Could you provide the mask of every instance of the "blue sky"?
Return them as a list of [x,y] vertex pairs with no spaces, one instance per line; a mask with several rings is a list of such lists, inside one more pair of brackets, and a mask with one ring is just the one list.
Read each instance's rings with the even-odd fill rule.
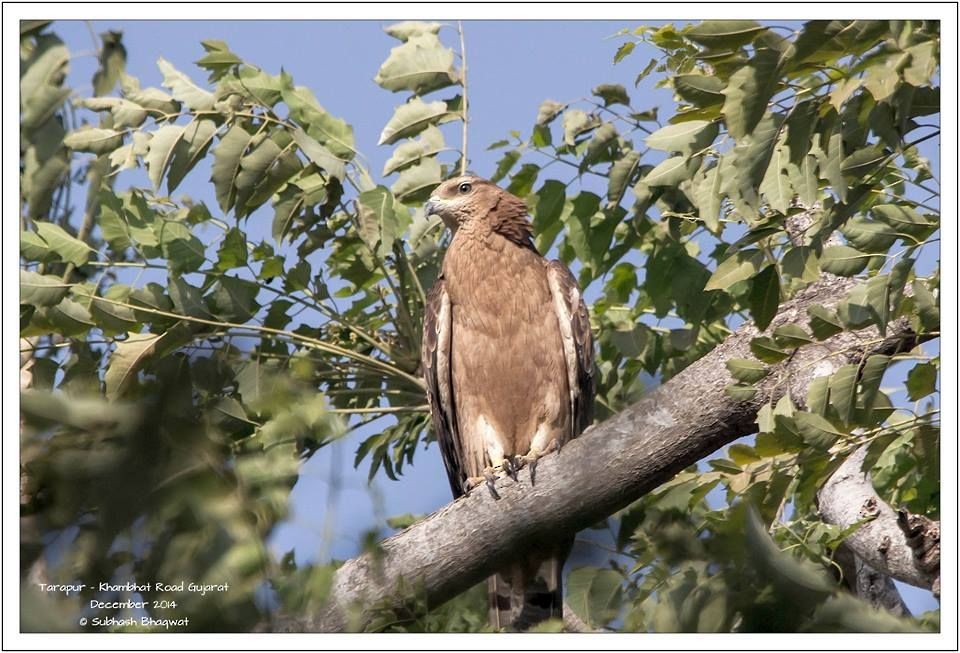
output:
[[[324,108],[353,125],[358,150],[364,154],[376,181],[390,184],[396,177],[382,178],[379,173],[394,147],[377,147],[379,132],[405,96],[383,90],[371,80],[397,41],[384,34],[382,21],[93,21],[92,31],[122,30],[128,55],[127,70],[147,86],[159,86],[162,78],[155,61],[161,56],[202,85],[207,74],[192,63],[204,55],[200,40],[221,38],[242,58],[273,74],[286,69],[298,84],[310,87]],[[670,115],[673,105],[669,92],[654,88],[650,77],[636,90],[633,79],[654,53],[640,48],[617,66],[612,60],[620,39],[607,39],[619,29],[638,25],[637,21],[465,21],[470,107],[470,169],[489,177],[501,153],[486,151],[487,145],[507,137],[510,129],[528,133],[543,99],[570,101],[590,95],[591,88],[601,83],[623,83],[639,110],[659,107],[661,115]],[[271,544],[279,554],[295,547],[299,561],[347,558],[356,553],[361,533],[375,527],[386,534],[385,517],[406,513],[430,513],[448,502],[451,497],[437,447],[421,450],[400,481],[393,482],[380,475],[368,486],[366,461],[353,470],[355,447],[371,432],[366,429],[319,451],[304,467],[292,497],[292,517],[276,531]],[[90,80],[96,65],[90,29],[85,22],[63,21],[53,27],[76,56],[68,82],[83,96],[90,95]],[[206,202],[216,216],[218,211],[207,173],[199,169],[190,174],[177,191]],[[270,209],[256,212],[247,224],[253,236],[269,234]],[[928,593],[910,591],[907,598],[918,612],[936,606]],[[119,184],[149,185],[143,172],[124,173]],[[444,127],[449,147],[459,146],[459,124]],[[450,46],[457,44],[455,29],[443,29],[441,39]]]

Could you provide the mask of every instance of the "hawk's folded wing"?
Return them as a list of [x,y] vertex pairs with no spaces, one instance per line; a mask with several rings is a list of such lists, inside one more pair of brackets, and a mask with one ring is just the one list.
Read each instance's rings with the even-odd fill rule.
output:
[[429,293],[425,310],[421,358],[433,424],[454,497],[460,497],[464,492],[463,482],[468,478],[464,466],[462,446],[457,421],[451,373],[451,306],[442,275],[436,282]]
[[588,312],[575,279],[569,270],[562,262],[555,260],[548,263],[548,280],[560,328],[566,362],[571,411],[571,431],[567,439],[575,437],[590,425],[592,418],[592,409],[595,390],[594,349]]

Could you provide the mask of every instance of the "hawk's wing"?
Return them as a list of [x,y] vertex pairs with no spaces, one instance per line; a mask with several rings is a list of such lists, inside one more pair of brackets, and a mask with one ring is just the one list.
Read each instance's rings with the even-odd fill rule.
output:
[[464,492],[463,484],[467,477],[464,467],[463,452],[454,403],[451,370],[451,306],[442,275],[435,283],[428,296],[425,310],[421,357],[422,367],[426,383],[428,400],[431,410],[432,423],[435,431],[454,497],[460,497]]
[[579,435],[592,422],[592,412],[595,389],[594,348],[588,312],[575,279],[569,270],[562,262],[556,260],[548,262],[548,280],[561,333],[567,370],[568,385],[570,390],[571,422],[571,432],[565,440]]

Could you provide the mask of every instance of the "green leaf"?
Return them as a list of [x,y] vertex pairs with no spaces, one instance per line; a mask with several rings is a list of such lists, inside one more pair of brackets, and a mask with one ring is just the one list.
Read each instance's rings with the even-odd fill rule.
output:
[[401,202],[410,203],[426,200],[430,194],[441,182],[443,178],[443,172],[440,163],[435,157],[422,159],[419,163],[405,169],[391,187],[391,191]]
[[830,185],[833,191],[842,202],[847,200],[848,187],[841,171],[841,163],[844,156],[843,151],[842,134],[836,133],[830,137],[828,151],[825,155],[818,149],[817,154],[819,162],[819,168],[821,175]]
[[614,162],[609,171],[607,196],[608,200],[608,206],[618,206],[627,189],[631,184],[638,169],[641,157],[640,153],[633,150],[627,150],[621,158]]
[[883,163],[888,158],[881,147],[877,146],[869,146],[855,151],[841,162],[840,169],[842,174],[846,177],[854,178],[858,180],[869,176],[873,173],[880,171]]
[[720,234],[721,225],[719,221],[723,198],[722,185],[723,177],[721,173],[724,158],[719,158],[715,166],[706,171],[702,176],[694,180],[695,185],[694,190],[695,202],[698,208],[698,215],[708,230],[715,234]]
[[929,362],[923,362],[916,365],[910,370],[907,376],[906,385],[908,396],[911,401],[918,401],[936,391],[936,383],[938,375],[938,370],[937,366]]
[[728,290],[733,284],[754,277],[763,261],[763,254],[758,250],[754,249],[740,250],[719,264],[705,285],[704,290]]
[[125,340],[117,342],[116,347],[110,356],[108,366],[104,376],[105,394],[108,399],[113,400],[121,396],[143,366],[154,355],[158,342],[165,336],[161,334],[143,333],[130,333]]
[[810,412],[822,416],[826,416],[830,401],[830,376],[820,376],[811,380],[808,386],[807,397],[807,407]]
[[797,558],[781,550],[771,536],[755,510],[751,507],[747,513],[746,534],[748,549],[752,566],[756,568],[762,577],[771,579],[801,605],[816,605],[835,592],[835,584],[828,580],[823,568]]
[[774,340],[781,346],[785,348],[792,349],[814,342],[814,339],[803,330],[803,328],[796,324],[786,324],[777,327],[773,333]]
[[771,337],[762,336],[751,339],[750,347],[751,352],[760,360],[766,363],[773,364],[786,359],[791,353],[783,350]]
[[910,59],[908,54],[900,52],[886,57],[877,63],[868,67],[862,84],[871,94],[876,102],[883,102],[894,94],[901,80],[899,71]]
[[734,187],[724,188],[732,200],[736,195],[755,208],[759,206],[757,191],[766,174],[777,143],[781,124],[778,117],[768,113],[758,122],[752,133],[740,139],[733,151],[735,174],[730,175],[728,183]]
[[425,103],[418,97],[414,97],[408,102],[398,107],[381,133],[377,145],[391,144],[402,138],[414,136],[423,131],[428,127],[455,118],[458,114],[451,115],[447,103],[440,101]]
[[899,314],[904,294],[904,289],[910,273],[916,261],[911,258],[904,258],[894,265],[889,274],[887,283],[889,288],[890,308],[891,314],[895,316]]
[[134,311],[131,307],[116,303],[121,302],[126,303],[129,299],[132,290],[127,286],[120,284],[114,284],[107,289],[103,297],[90,296],[90,308],[91,314],[101,328],[107,333],[117,334],[127,332],[137,328],[138,320]]
[[597,127],[601,124],[601,120],[594,114],[590,114],[578,109],[573,109],[564,112],[563,119],[564,142],[571,147],[575,146],[577,137]]
[[622,44],[617,50],[614,56],[613,62],[616,64],[623,60],[627,56],[632,53],[636,46],[635,42],[629,41]]
[[212,170],[212,177],[219,206],[224,212],[228,212],[234,205],[236,201],[236,191],[235,182],[240,170],[240,162],[254,138],[241,124],[235,123],[223,137],[213,151],[214,159]]
[[536,126],[546,126],[551,122],[565,109],[567,105],[551,100],[546,100],[539,106],[536,122]]
[[394,92],[409,91],[417,95],[421,95],[458,83],[458,75],[454,65],[454,54],[452,49],[444,47],[436,35],[430,32],[424,32],[414,36],[410,36],[402,45],[392,48],[389,56],[380,68],[374,80],[381,87]]
[[856,389],[859,365],[852,364],[842,366],[830,377],[830,400],[842,422],[848,425],[852,422],[856,405]]
[[807,412],[796,412],[794,418],[797,428],[805,443],[816,449],[823,450],[828,450],[838,438],[844,436],[828,420],[819,415]]
[[249,322],[261,307],[256,300],[260,288],[256,283],[242,279],[228,276],[221,276],[209,297],[212,311],[220,318],[229,322],[242,323]]
[[442,151],[445,146],[443,134],[436,126],[431,125],[424,130],[418,140],[404,143],[398,146],[385,164],[382,175],[386,176],[410,166],[424,158],[433,156]]
[[290,117],[302,126],[308,134],[330,150],[335,156],[343,160],[351,160],[355,154],[353,128],[344,121],[329,114],[318,102],[310,90],[302,86],[294,86],[290,83],[281,87],[281,98],[289,109]]
[[913,298],[923,327],[930,330],[940,330],[940,313],[936,298],[926,285],[919,280],[915,280],[911,285],[913,292]]
[[110,129],[97,128],[85,126],[67,133],[63,140],[63,144],[75,151],[84,152],[89,152],[100,155],[109,153],[121,146],[123,142],[123,133]]
[[817,122],[819,103],[811,100],[807,100],[799,103],[792,109],[785,120],[786,128],[786,138],[785,142],[789,152],[791,162],[798,164],[807,156],[811,148],[811,138]]
[[781,262],[781,268],[782,272],[789,276],[807,283],[811,283],[820,277],[820,271],[819,260],[811,247],[807,246],[795,246],[785,253]]
[[44,261],[51,255],[51,250],[47,244],[37,233],[30,231],[20,231],[20,252],[23,257],[29,261]]
[[569,572],[566,583],[567,587],[566,598],[569,607],[584,621],[595,626],[603,626],[618,615],[623,577],[612,569],[581,567]]
[[149,149],[144,159],[146,163],[149,177],[155,191],[159,191],[163,176],[172,160],[175,149],[180,142],[185,130],[183,126],[173,125],[164,125],[154,132],[149,142]]
[[778,53],[769,49],[763,48],[758,50],[755,56],[745,65],[732,74],[723,92],[725,99],[721,112],[726,122],[729,133],[738,140],[752,132],[767,110],[767,106],[776,89],[778,80]]
[[825,340],[843,331],[844,327],[842,322],[834,312],[820,305],[809,306],[807,312],[810,317],[809,325],[814,336],[819,340]]
[[442,26],[441,23],[431,22],[409,21],[403,21],[383,28],[385,32],[392,37],[405,42],[409,39],[426,33],[431,34],[437,34]]
[[754,41],[766,28],[753,21],[747,20],[706,20],[685,31],[684,36],[690,40],[709,49],[735,49]]
[[688,154],[698,152],[713,143],[719,131],[719,126],[716,122],[701,120],[694,120],[664,127],[646,137],[645,142],[651,148],[671,152],[677,152]]
[[226,74],[217,89],[217,98],[228,98],[227,102],[234,101],[228,96],[235,95],[244,101],[255,105],[272,107],[279,102],[282,97],[282,91],[290,82],[289,75],[273,76],[253,67],[242,66],[233,74]]
[[498,162],[495,170],[493,174],[490,178],[492,182],[498,182],[506,176],[519,160],[521,156],[519,150],[512,150],[505,152]]
[[754,448],[743,444],[733,444],[728,447],[727,452],[731,460],[738,465],[742,466],[757,462],[763,459],[757,453]]
[[180,112],[180,103],[173,99],[170,95],[159,89],[152,87],[141,89],[139,82],[136,78],[121,72],[120,79],[121,88],[125,98],[151,112],[156,112],[169,116]]
[[167,175],[167,187],[169,193],[173,193],[188,172],[194,168],[198,162],[204,158],[209,147],[218,131],[218,127],[214,121],[209,119],[195,119],[183,129],[182,135],[173,152],[173,159],[170,163]]
[[609,153],[612,146],[616,147],[618,138],[618,133],[615,127],[610,123],[605,122],[597,128],[588,143],[587,148],[581,160],[580,169],[585,170],[591,165],[599,161],[611,159]]
[[624,86],[617,84],[600,84],[592,89],[591,93],[595,96],[600,97],[603,101],[605,107],[616,104],[621,104],[630,107],[630,99]]
[[139,127],[147,118],[147,111],[141,106],[130,100],[112,97],[95,97],[91,98],[82,98],[76,102],[78,106],[82,106],[95,111],[110,111],[113,119],[113,127],[118,129]]
[[155,230],[164,255],[168,260],[171,270],[175,273],[179,273],[196,271],[205,261],[205,249],[203,244],[182,222],[160,219],[155,224]]
[[564,211],[566,196],[566,185],[556,180],[547,180],[537,192],[537,200],[533,215],[533,225],[536,236],[536,244],[539,251],[549,251],[554,239],[561,229],[563,221],[560,217]]
[[71,235],[59,226],[48,222],[36,222],[35,224],[38,235],[44,240],[51,250],[57,253],[62,260],[80,266],[87,262],[91,254],[96,253],[92,248],[82,241]]
[[768,265],[753,277],[750,293],[748,297],[748,305],[756,327],[760,331],[765,330],[778,311],[780,300],[780,279],[775,265]]
[[225,271],[236,268],[246,266],[248,259],[247,241],[244,232],[236,227],[231,227],[226,233],[218,250],[216,268],[221,271]]
[[871,257],[849,246],[840,245],[825,248],[820,259],[820,268],[827,273],[848,277],[854,276],[864,270]]
[[19,300],[21,304],[29,304],[37,307],[52,306],[56,305],[65,297],[72,284],[65,283],[60,277],[39,274],[31,271],[20,269],[20,296]]
[[[715,458],[707,461],[712,468],[729,475],[737,475],[743,472],[743,468],[732,461],[722,458]],[[755,392],[755,389],[750,387],[741,387],[742,390]],[[727,389],[737,386],[727,386]]]
[[682,99],[698,107],[703,108],[722,104],[726,98],[723,93],[724,85],[722,80],[717,77],[698,74],[690,74],[686,75],[679,75],[673,78],[674,89]]
[[213,82],[223,77],[230,69],[243,63],[239,56],[231,51],[224,41],[210,39],[201,41],[201,44],[208,53],[194,64],[211,71],[209,81]]
[[338,158],[328,149],[301,129],[297,128],[291,131],[293,139],[307,158],[332,176],[341,181],[345,178],[346,171],[344,161]]
[[755,360],[734,358],[727,360],[725,364],[727,369],[735,380],[749,384],[755,383],[769,374],[769,369],[763,364]]
[[383,256],[390,252],[394,241],[409,225],[409,217],[405,210],[397,210],[393,194],[386,187],[379,186],[374,189],[361,193],[358,197],[359,210],[358,215],[360,234],[369,247]]
[[928,219],[909,206],[888,204],[880,204],[872,207],[871,212],[877,219],[888,225],[898,234],[905,234],[919,241],[925,240],[939,227],[938,223]]
[[787,170],[789,163],[789,153],[785,148],[782,136],[779,143],[775,146],[771,155],[768,167],[759,186],[759,190],[770,207],[785,216],[795,194]]
[[163,75],[163,85],[171,89],[173,97],[195,111],[206,111],[213,108],[215,101],[214,95],[208,91],[202,89],[192,82],[189,77],[179,71],[169,62],[162,57],[157,60],[158,67]]
[[856,216],[846,221],[839,229],[850,245],[863,252],[872,253],[886,253],[897,239],[897,234],[891,226],[882,222],[868,219],[861,216]]
[[677,155],[669,158],[659,163],[643,177],[642,182],[651,187],[658,186],[673,186],[690,177],[691,160],[689,156],[683,155]]
[[64,336],[76,336],[87,333],[96,325],[90,312],[86,307],[66,296],[56,305],[41,309],[44,317],[53,325],[55,331]]
[[890,362],[891,358],[885,355],[875,354],[869,357],[863,367],[861,374],[861,394],[865,415],[865,420],[869,425],[877,399],[882,379]]
[[745,385],[741,383],[733,383],[724,387],[722,392],[735,401],[749,401],[757,395],[757,389],[750,385]]

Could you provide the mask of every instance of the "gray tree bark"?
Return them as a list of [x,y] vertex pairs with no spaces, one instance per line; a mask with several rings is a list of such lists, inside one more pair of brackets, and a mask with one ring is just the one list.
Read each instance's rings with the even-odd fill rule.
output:
[[[376,603],[403,609],[417,598],[435,606],[464,591],[516,557],[559,536],[581,530],[623,508],[695,462],[740,437],[754,432],[757,410],[768,401],[776,401],[787,391],[798,404],[803,404],[810,381],[868,353],[891,353],[911,348],[917,343],[905,319],[890,325],[884,338],[873,328],[854,333],[843,332],[825,341],[800,348],[792,357],[772,367],[771,373],[757,384],[757,394],[748,400],[731,399],[723,389],[733,381],[724,364],[729,358],[750,358],[749,341],[759,334],[753,324],[744,324],[717,348],[619,414],[587,430],[583,435],[540,461],[533,486],[524,471],[517,482],[505,478],[497,483],[498,501],[481,487],[381,543],[379,549],[348,561],[335,573],[328,602],[322,612],[304,617],[276,619],[268,628],[280,632],[333,632],[362,630],[367,619],[365,609]],[[854,284],[853,280],[832,277],[811,285],[783,304],[769,331],[784,323],[806,324],[809,305],[835,305]]]
[[[935,582],[939,587],[939,525],[936,525],[936,574],[931,573],[932,563],[922,566],[907,534],[898,522],[898,514],[878,496],[873,487],[868,470],[862,470],[867,450],[862,446],[847,458],[818,493],[819,510],[825,522],[848,527],[866,519],[870,520],[847,537],[845,543],[868,569],[918,587],[933,588]],[[930,551],[932,547],[925,547],[924,551]],[[860,576],[860,564],[856,576]]]

